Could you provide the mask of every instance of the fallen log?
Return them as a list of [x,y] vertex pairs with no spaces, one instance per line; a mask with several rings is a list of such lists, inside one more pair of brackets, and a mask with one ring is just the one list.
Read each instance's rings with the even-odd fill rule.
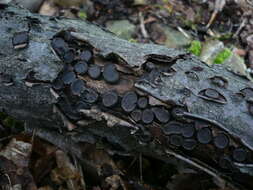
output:
[[85,159],[82,143],[98,144],[116,154],[141,154],[167,161],[172,157],[182,160],[216,179],[221,186],[229,186],[242,189],[252,189],[253,139],[253,107],[252,98],[253,92],[252,83],[241,77],[231,72],[221,65],[208,66],[186,52],[152,44],[142,44],[132,43],[118,38],[109,32],[93,24],[83,21],[58,17],[48,17],[37,15],[17,7],[1,5],[0,12],[0,110],[20,120],[25,122],[27,132],[35,130],[37,135],[56,145],[65,151],[74,154],[81,160]]

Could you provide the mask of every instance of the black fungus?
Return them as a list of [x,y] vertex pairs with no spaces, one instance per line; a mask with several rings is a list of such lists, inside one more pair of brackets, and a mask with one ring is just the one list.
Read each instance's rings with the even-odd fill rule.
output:
[[59,78],[57,78],[53,81],[52,86],[55,90],[60,90],[65,87],[64,86],[64,85],[62,80],[58,77]]
[[68,50],[68,51],[64,53],[63,57],[63,61],[68,64],[73,62],[75,58],[75,51],[72,49]]
[[118,94],[114,91],[107,91],[109,92],[105,92],[102,96],[102,100],[103,106],[107,107],[111,107],[115,106],[118,102]]
[[72,71],[68,71],[64,72],[62,76],[62,80],[64,84],[70,84],[76,80],[76,76],[74,72]]
[[184,108],[180,107],[174,107],[171,112],[171,115],[177,120],[184,120],[184,112],[186,112],[186,110]]
[[163,107],[153,107],[152,110],[157,120],[161,123],[167,123],[170,119],[170,113]]
[[85,102],[90,103],[94,103],[98,100],[99,96],[99,94],[94,90],[90,88],[89,89],[85,89],[83,93],[81,95],[82,98]]
[[67,43],[61,38],[56,37],[55,39],[54,37],[51,43],[52,47],[57,54],[61,57],[69,50],[69,47]]
[[71,64],[64,64],[64,68],[63,69],[64,73],[68,71],[73,71],[74,70]]
[[136,104],[138,99],[137,95],[134,91],[130,91],[126,93],[125,93],[122,99],[121,104],[122,109],[126,112],[130,112],[134,110],[136,108]]
[[72,42],[74,39],[72,35],[71,36],[71,31],[63,31],[62,34],[61,34],[65,41],[70,42]]
[[117,70],[115,65],[113,64],[108,64],[104,66],[103,76],[105,81],[109,83],[114,84],[118,82],[119,80],[119,74]]
[[211,78],[210,79],[212,83],[213,84],[217,86],[222,88],[226,88],[228,84],[228,81],[224,78],[219,76],[215,76]]
[[172,121],[168,123],[163,126],[162,129],[165,135],[177,134],[181,134],[182,130],[182,124],[178,122]]
[[219,163],[220,167],[227,170],[228,169],[232,169],[233,165],[232,161],[230,157],[226,155],[222,156],[221,156],[219,160]]
[[241,148],[237,148],[233,150],[233,159],[238,162],[242,162],[246,160],[247,156],[247,151],[245,149]]
[[224,97],[226,96],[224,96],[216,90],[214,89],[209,88],[202,90],[199,92],[199,96],[204,99],[207,100],[223,104],[227,103],[227,99]]
[[80,55],[80,59],[89,63],[91,61],[92,57],[93,56],[91,51],[87,50],[85,50],[81,52]]
[[20,33],[15,33],[12,39],[12,42],[14,49],[19,49],[27,47],[27,46],[29,42],[29,37],[27,32],[18,32]]
[[78,112],[83,109],[89,109],[90,107],[88,104],[82,101],[78,101],[75,105],[74,107],[77,112]]
[[211,142],[212,138],[212,133],[211,129],[207,128],[209,127],[205,127],[200,129],[197,131],[197,139],[200,143],[205,144],[207,144]]
[[195,126],[192,124],[184,124],[182,127],[182,136],[187,138],[192,137],[193,137],[193,136],[195,132]]
[[142,122],[145,124],[149,124],[153,122],[154,118],[154,114],[151,109],[145,109],[142,113]]
[[139,108],[144,109],[148,106],[148,98],[144,97],[140,97],[138,100],[137,104]]
[[85,74],[88,70],[88,64],[84,61],[80,61],[74,65],[74,69],[77,74],[81,74],[81,75]]
[[197,141],[194,139],[184,139],[182,145],[182,147],[186,150],[193,150],[197,145]]
[[146,143],[148,143],[153,140],[152,136],[147,128],[141,125],[136,126],[138,127],[138,129],[136,133],[136,135],[141,142]]
[[98,79],[99,78],[101,74],[101,70],[100,66],[96,65],[91,65],[88,70],[88,74],[90,77],[90,78],[94,79]]
[[223,133],[222,133],[218,134],[218,135],[214,137],[214,141],[213,141],[215,146],[220,149],[222,149],[226,148],[229,144],[229,140],[228,136]]
[[72,81],[71,87],[71,91],[73,95],[81,96],[79,95],[84,91],[85,87],[85,84],[83,80],[77,79],[73,82]]
[[137,122],[141,121],[142,117],[142,111],[139,109],[134,109],[136,110],[132,111],[130,115],[132,119],[136,122]]
[[244,97],[247,99],[249,99],[253,97],[253,88],[252,88],[246,87],[248,88],[245,88],[239,91],[244,95]]
[[182,146],[183,142],[183,137],[180,135],[173,134],[175,135],[171,135],[169,138],[169,142],[171,145],[179,147]]
[[206,89],[205,92],[204,92],[207,97],[216,99],[219,98],[219,94],[216,90],[212,89]]

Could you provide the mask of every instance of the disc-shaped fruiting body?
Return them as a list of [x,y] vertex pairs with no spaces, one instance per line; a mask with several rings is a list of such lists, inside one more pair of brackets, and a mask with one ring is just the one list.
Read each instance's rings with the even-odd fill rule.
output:
[[144,97],[140,97],[138,100],[137,104],[139,108],[144,109],[148,106],[148,98]]
[[81,58],[79,59],[87,62],[90,62],[92,58],[93,55],[91,51],[89,50],[85,50],[81,52],[79,57]]
[[174,121],[172,121],[166,124],[162,127],[162,131],[163,131],[165,135],[177,134],[181,134],[182,130],[182,124],[178,122]]
[[183,137],[180,135],[178,135],[174,134],[170,136],[169,139],[169,143],[174,146],[179,147],[182,145],[183,141]]
[[246,160],[247,158],[247,151],[245,149],[241,148],[237,148],[233,150],[233,159],[238,162],[242,162]]
[[205,144],[207,144],[211,142],[212,138],[212,132],[210,128],[206,127],[202,128],[197,131],[197,139],[200,143]]
[[170,113],[163,107],[153,107],[152,110],[157,120],[161,123],[167,123],[170,119]]
[[72,63],[74,61],[75,57],[75,51],[72,49],[70,49],[64,53],[63,57],[63,61],[68,64]]
[[182,127],[182,136],[186,137],[187,138],[188,138],[193,136],[195,132],[195,126],[192,124],[184,124]]
[[179,107],[174,107],[171,112],[171,114],[173,117],[174,118],[177,120],[184,120],[184,112],[186,112],[185,108]]
[[100,66],[93,64],[95,65],[91,65],[88,70],[88,74],[90,78],[94,79],[98,79],[99,78],[101,74],[101,70]]
[[223,133],[221,133],[216,136],[214,138],[213,142],[216,147],[220,149],[222,149],[226,148],[229,144],[229,140],[228,136]]
[[60,90],[65,87],[64,86],[63,82],[60,77],[58,77],[53,81],[52,86],[55,90]]
[[122,109],[126,112],[130,112],[134,110],[136,108],[136,104],[138,99],[137,95],[134,91],[130,91],[126,93],[125,93],[122,99],[121,104]]
[[88,103],[94,103],[98,100],[99,96],[99,94],[94,90],[90,88],[89,89],[85,89],[84,91],[81,95],[81,96],[83,100],[84,101]]
[[14,49],[19,49],[27,47],[27,46],[29,42],[29,37],[27,32],[18,32],[20,33],[15,33],[12,39],[12,42]]
[[86,73],[87,73],[88,69],[88,64],[84,61],[80,61],[74,65],[74,71],[78,74],[82,75]]
[[216,99],[219,98],[219,94],[216,90],[212,89],[206,89],[204,92],[207,97]]
[[102,96],[102,102],[103,106],[110,108],[114,106],[118,103],[118,94],[114,91],[107,91],[109,92],[105,92]]
[[142,117],[142,111],[140,109],[136,109],[132,111],[130,115],[132,119],[136,122],[137,122],[141,121]]
[[76,80],[76,76],[74,72],[72,71],[65,71],[62,75],[62,80],[64,84],[70,84]]
[[83,80],[77,79],[75,81],[71,83],[71,91],[73,95],[81,96],[79,95],[84,91],[85,87],[85,84]]
[[55,52],[61,57],[69,50],[69,46],[68,45],[64,40],[64,39],[57,37],[55,39],[54,37],[51,43],[51,45]]
[[117,70],[115,65],[113,64],[108,64],[104,66],[103,75],[104,80],[109,83],[114,84],[118,82],[119,80],[119,74]]
[[142,113],[142,122],[145,124],[149,124],[153,122],[154,118],[154,114],[152,110],[150,109],[145,109]]
[[182,145],[182,147],[186,150],[193,150],[197,145],[197,141],[194,139],[184,139]]

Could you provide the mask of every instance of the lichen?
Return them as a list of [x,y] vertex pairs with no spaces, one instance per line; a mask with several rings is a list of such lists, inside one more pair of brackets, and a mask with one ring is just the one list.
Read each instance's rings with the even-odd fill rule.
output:
[[201,42],[197,40],[193,40],[191,43],[190,48],[189,46],[188,51],[197,56],[200,56],[202,45],[201,47]]
[[226,48],[224,48],[224,50],[217,54],[217,56],[215,58],[213,63],[216,64],[221,64],[228,58],[232,55],[232,53],[230,49]]

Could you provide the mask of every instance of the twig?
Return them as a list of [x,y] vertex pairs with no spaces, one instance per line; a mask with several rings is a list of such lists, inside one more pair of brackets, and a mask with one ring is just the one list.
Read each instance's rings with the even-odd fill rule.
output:
[[144,37],[145,38],[149,38],[149,36],[147,32],[145,27],[144,20],[143,16],[141,12],[139,12],[140,25],[141,31]]
[[239,34],[242,29],[246,24],[246,20],[247,20],[245,17],[237,30],[233,36],[234,39],[238,34]]

